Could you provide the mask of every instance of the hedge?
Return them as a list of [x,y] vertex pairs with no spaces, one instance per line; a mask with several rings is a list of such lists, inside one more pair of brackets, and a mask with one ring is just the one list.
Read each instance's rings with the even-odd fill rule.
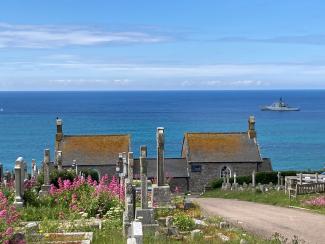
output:
[[[264,184],[269,184],[271,181],[273,184],[277,184],[278,180],[277,176],[278,172],[274,171],[272,172],[257,172],[256,175],[255,179],[257,184],[259,183]],[[304,171],[306,172],[296,171],[280,171],[282,177],[283,176],[295,176],[296,174],[303,173],[307,173],[312,174],[310,173],[315,173],[317,172]],[[248,183],[252,182],[252,177],[251,175],[249,176],[237,176],[237,183],[239,184]],[[222,177],[217,179],[213,180],[210,184],[212,188],[220,188],[222,185],[223,181]],[[233,177],[230,178],[230,183],[233,183]]]

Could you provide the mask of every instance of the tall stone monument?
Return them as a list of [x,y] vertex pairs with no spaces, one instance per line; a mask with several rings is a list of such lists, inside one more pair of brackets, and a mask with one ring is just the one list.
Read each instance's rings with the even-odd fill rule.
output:
[[24,169],[23,168],[24,160],[22,157],[18,157],[15,163],[15,198],[14,205],[17,207],[22,207],[23,205],[24,184],[23,179],[23,173]]
[[147,194],[148,190],[147,183],[147,157],[146,159],[147,151],[147,147],[145,146],[141,146],[140,149],[140,168],[141,190],[141,207],[136,209],[136,214],[135,212],[136,219],[138,219],[142,222],[144,230],[145,229],[153,229],[157,227],[158,227],[158,225],[154,218],[154,209],[152,208],[148,208],[148,201]]
[[165,184],[165,180],[164,159],[164,145],[165,141],[164,136],[164,128],[160,127],[158,127],[156,136],[157,142],[157,185],[153,185],[152,190],[152,203],[154,207],[158,207],[169,206],[171,202],[171,197],[170,186]]
[[41,191],[39,192],[40,196],[44,196],[48,194],[50,187],[50,151],[49,149],[45,149],[44,153],[43,168],[44,178],[44,182],[42,186],[41,187]]

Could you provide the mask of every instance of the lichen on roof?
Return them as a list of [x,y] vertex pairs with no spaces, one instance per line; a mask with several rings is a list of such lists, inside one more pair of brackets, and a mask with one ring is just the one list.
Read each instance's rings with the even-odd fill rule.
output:
[[188,150],[187,152],[183,152],[183,156],[187,156],[189,162],[258,162],[262,161],[259,151],[258,146],[255,139],[249,139],[247,132],[239,132],[237,133],[186,133],[184,137],[183,150]]
[[118,154],[122,152],[128,152],[130,147],[130,135],[79,135],[75,136],[71,135],[65,135],[62,141],[60,142],[59,147],[62,152],[63,160],[63,165],[71,165],[73,160],[76,160],[78,165],[110,165],[115,164],[118,159]]

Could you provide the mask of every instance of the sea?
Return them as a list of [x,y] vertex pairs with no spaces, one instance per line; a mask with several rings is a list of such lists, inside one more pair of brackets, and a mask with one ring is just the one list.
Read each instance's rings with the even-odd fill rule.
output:
[[[132,139],[132,149],[137,157],[141,145],[147,145],[149,157],[154,157],[156,153],[156,144],[155,135],[157,127],[165,127],[165,157],[180,157],[183,137],[185,132],[234,132],[247,131],[248,125],[248,117],[253,114],[256,118],[257,137],[262,156],[271,158],[274,170],[296,170],[323,169],[325,161],[325,90],[275,90],[273,91],[117,91],[81,92],[0,92],[0,161],[6,170],[12,170],[17,157],[22,156],[29,164],[34,157],[40,165],[44,148],[50,148],[54,159],[54,145],[56,129],[55,121],[57,117],[63,118],[63,130],[65,134],[130,134]],[[266,112],[260,110],[261,106],[270,104],[277,100],[281,97],[291,106],[299,106],[302,110],[298,112]]]

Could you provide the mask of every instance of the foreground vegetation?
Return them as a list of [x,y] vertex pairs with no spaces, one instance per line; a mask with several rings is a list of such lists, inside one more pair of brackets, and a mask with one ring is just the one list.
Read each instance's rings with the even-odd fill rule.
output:
[[[93,232],[93,243],[125,243],[126,241],[122,234],[122,219],[124,196],[123,188],[114,177],[110,179],[106,176],[94,181],[90,175],[86,178],[74,176],[72,171],[60,173],[56,172],[51,177],[51,186],[49,194],[44,197],[39,197],[38,192],[42,183],[33,178],[25,182],[24,208],[16,209],[13,204],[14,200],[14,188],[11,181],[6,187],[1,186],[0,197],[0,243],[7,243],[14,238],[18,238],[19,243],[39,243],[39,237],[42,241],[62,238],[56,233],[79,232]],[[227,243],[287,243],[284,238],[276,235],[270,240],[264,240],[237,228],[227,225],[222,227],[220,218],[211,218],[203,216],[199,207],[194,205],[188,209],[184,209],[184,195],[173,196],[173,204],[177,208],[157,209],[155,217],[160,224],[158,230],[144,234],[144,243],[223,243],[222,238],[228,238]],[[270,197],[274,204],[288,204],[287,200],[275,195],[281,193],[274,192]],[[172,224],[177,233],[171,234],[169,228],[165,226],[167,216],[173,219]],[[218,191],[207,192],[205,196],[229,196],[224,192]],[[262,199],[258,192],[251,195],[249,199]],[[248,199],[249,193],[245,193],[242,197]],[[69,241],[75,240],[76,237],[70,237]],[[198,231],[197,235],[193,236],[193,231]],[[277,201],[274,199],[283,199]]]

